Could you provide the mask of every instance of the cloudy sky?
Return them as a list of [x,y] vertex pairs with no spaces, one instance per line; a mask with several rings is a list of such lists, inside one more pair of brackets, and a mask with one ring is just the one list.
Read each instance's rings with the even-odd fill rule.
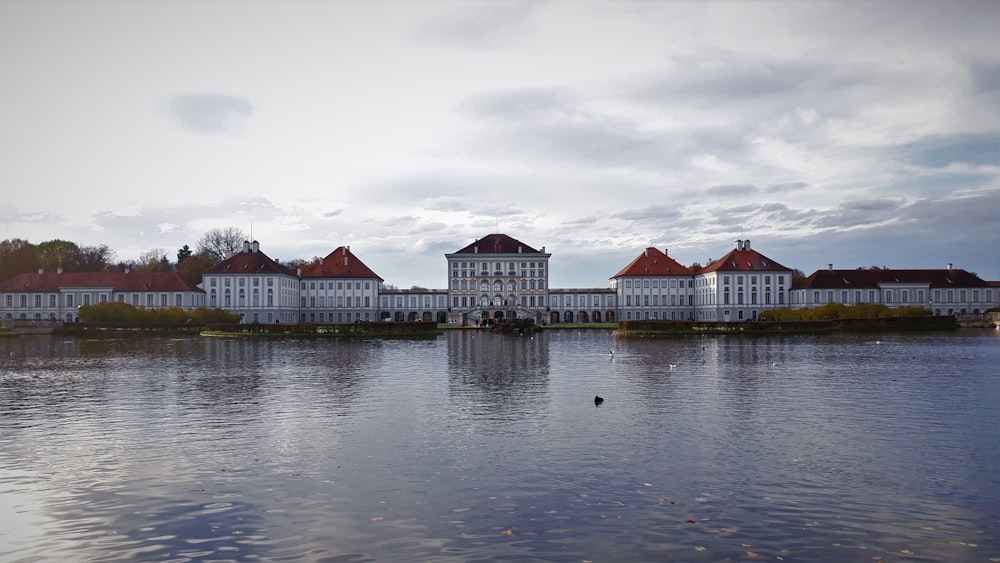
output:
[[808,273],[832,263],[837,267],[964,268],[993,280],[1000,274],[1000,2],[741,2],[205,1],[1,1],[0,6],[0,239],[21,238],[37,243],[56,238],[112,247],[118,259],[132,259],[152,247],[174,252],[212,228],[234,226],[251,233],[268,255],[283,260],[321,256],[345,243],[385,280],[398,286],[445,287],[447,254],[498,230],[551,254],[552,287],[608,287],[608,278],[648,246],[660,247],[684,265],[720,257],[741,237],[775,261]]

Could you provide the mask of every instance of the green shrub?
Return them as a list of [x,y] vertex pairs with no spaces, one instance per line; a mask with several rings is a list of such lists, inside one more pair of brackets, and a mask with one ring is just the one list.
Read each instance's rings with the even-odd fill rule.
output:
[[154,309],[138,308],[123,302],[106,302],[93,305],[86,305],[79,308],[79,315],[81,322],[94,323],[124,323],[147,324],[189,324],[199,326],[215,323],[236,323],[240,321],[241,316],[218,309],[199,308],[194,310],[187,310],[177,307]]
[[763,312],[760,316],[761,320],[783,322],[812,321],[852,319],[897,318],[927,317],[931,315],[931,311],[922,307],[908,306],[892,308],[882,304],[868,303],[860,303],[848,306],[832,302],[824,305],[812,308],[794,309],[776,309]]

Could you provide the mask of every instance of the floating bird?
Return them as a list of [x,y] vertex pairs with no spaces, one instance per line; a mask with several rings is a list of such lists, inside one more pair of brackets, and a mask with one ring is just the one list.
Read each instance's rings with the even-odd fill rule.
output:
[[614,351],[613,349],[609,349],[609,356],[614,356]]
[[669,364],[668,365],[669,369],[672,370],[676,368],[677,367],[676,364],[671,363]]
[[604,399],[603,398],[599,396],[595,396],[594,401],[595,405],[601,405],[604,401]]

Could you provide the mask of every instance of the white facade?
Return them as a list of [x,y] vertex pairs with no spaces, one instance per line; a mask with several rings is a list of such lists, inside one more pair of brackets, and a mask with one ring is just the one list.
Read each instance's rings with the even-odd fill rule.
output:
[[496,234],[480,239],[455,253],[446,255],[448,278],[448,321],[463,324],[474,323],[483,319],[532,318],[539,323],[547,320],[549,310],[549,261],[551,254],[545,253],[544,247],[538,251],[506,235]]
[[259,244],[255,241],[251,243],[244,243],[244,249],[203,274],[200,286],[206,294],[206,305],[210,308],[219,308],[242,316],[242,323],[297,323],[299,318],[300,285],[296,273],[270,259],[259,250]]
[[54,273],[20,274],[0,284],[0,318],[7,320],[59,321],[72,322],[78,320],[80,307],[108,302],[121,302],[148,309],[177,307],[190,310],[205,306],[204,293],[197,289],[186,286],[176,273],[129,272],[65,273],[60,270]]
[[618,322],[618,297],[613,288],[605,289],[596,288],[594,289],[553,289],[549,291],[550,309],[549,322],[553,324],[560,323],[595,323]]
[[712,262],[703,268],[694,276],[696,309],[695,320],[711,322],[736,322],[757,320],[763,311],[789,307],[793,271],[752,249],[749,240],[737,240],[732,251],[720,259]]
[[906,307],[920,307],[928,309],[935,315],[978,314],[998,305],[1000,298],[1000,288],[995,288],[973,274],[961,269],[953,269],[950,264],[945,269],[925,270],[909,269],[903,270],[875,269],[834,270],[832,265],[826,270],[818,270],[803,281],[802,285],[791,292],[791,308],[809,308],[835,303],[849,306],[864,303],[882,304],[891,308]]

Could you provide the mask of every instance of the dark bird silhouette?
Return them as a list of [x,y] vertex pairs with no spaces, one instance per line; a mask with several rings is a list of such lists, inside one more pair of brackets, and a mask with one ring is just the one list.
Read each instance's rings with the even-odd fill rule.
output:
[[604,399],[603,398],[599,396],[595,396],[594,401],[595,405],[601,405],[604,401]]

